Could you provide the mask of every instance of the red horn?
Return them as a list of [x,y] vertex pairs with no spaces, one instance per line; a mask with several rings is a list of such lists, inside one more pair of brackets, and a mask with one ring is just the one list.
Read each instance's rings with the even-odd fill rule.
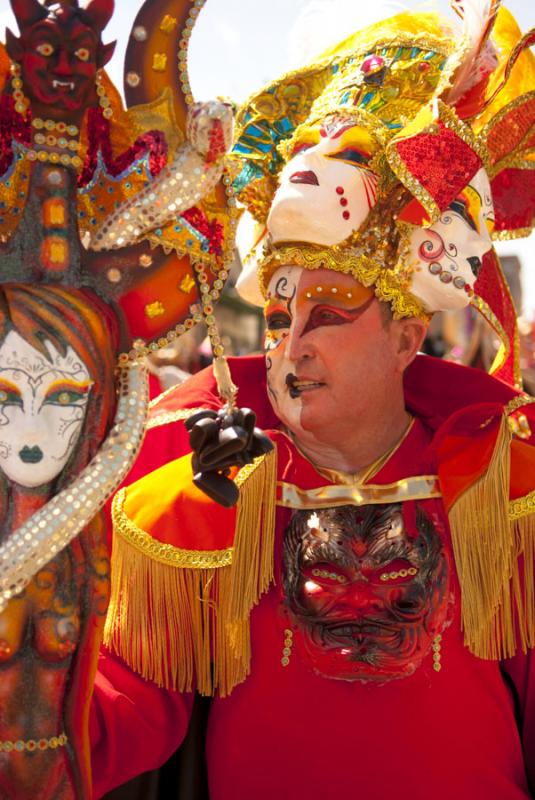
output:
[[89,19],[92,25],[96,30],[101,31],[106,27],[113,13],[114,7],[114,0],[92,0],[84,10],[84,16]]
[[21,30],[32,25],[36,22],[48,16],[47,10],[41,4],[38,0],[10,0],[12,9],[20,29]]

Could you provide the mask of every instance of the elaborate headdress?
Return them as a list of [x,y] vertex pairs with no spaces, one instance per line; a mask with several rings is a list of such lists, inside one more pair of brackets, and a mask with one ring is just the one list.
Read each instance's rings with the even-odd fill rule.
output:
[[[527,48],[535,39],[535,30],[522,37],[511,15],[496,2],[454,5],[464,20],[464,36],[457,40],[445,22],[432,13],[403,13],[352,35],[309,66],[282,77],[249,99],[238,113],[234,191],[258,224],[248,272],[256,267],[261,291],[265,294],[270,276],[279,266],[293,264],[308,268],[324,267],[349,273],[366,286],[373,286],[378,297],[391,304],[394,315],[428,317],[437,310],[473,305],[484,314],[499,335],[503,346],[492,370],[508,382],[520,383],[515,312],[491,239],[525,236],[532,230],[535,216],[535,61]],[[349,190],[342,180],[344,168]]]

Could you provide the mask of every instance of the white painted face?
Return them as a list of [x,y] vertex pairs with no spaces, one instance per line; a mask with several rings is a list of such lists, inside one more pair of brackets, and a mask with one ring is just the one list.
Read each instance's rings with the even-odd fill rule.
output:
[[489,182],[485,170],[481,169],[435,224],[429,228],[418,228],[411,234],[411,262],[414,266],[411,291],[423,304],[425,309],[430,312],[441,310],[464,308],[470,301],[470,294],[481,268],[483,256],[493,247],[490,235],[494,224],[494,213]]
[[85,365],[70,346],[62,356],[51,343],[46,343],[49,359],[33,347],[16,332],[11,330],[0,347],[0,468],[9,480],[26,487],[36,487],[50,482],[60,474],[72,453],[82,428],[92,381]]
[[285,241],[296,241],[329,246],[342,242],[358,229],[376,202],[377,176],[367,167],[376,145],[366,130],[356,125],[354,120],[346,118],[334,118],[307,132],[294,148],[294,153],[279,176],[279,187],[274,197],[266,225],[274,243]]

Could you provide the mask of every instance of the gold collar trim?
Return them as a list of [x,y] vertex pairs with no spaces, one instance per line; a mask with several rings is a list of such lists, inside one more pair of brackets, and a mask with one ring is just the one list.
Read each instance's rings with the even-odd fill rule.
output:
[[400,502],[411,500],[420,500],[441,497],[438,475],[410,477],[391,484],[358,486],[352,485],[328,485],[308,490],[302,489],[292,484],[280,481],[277,484],[277,505],[285,508],[302,509],[314,509],[347,505],[361,506],[371,504],[378,504]]

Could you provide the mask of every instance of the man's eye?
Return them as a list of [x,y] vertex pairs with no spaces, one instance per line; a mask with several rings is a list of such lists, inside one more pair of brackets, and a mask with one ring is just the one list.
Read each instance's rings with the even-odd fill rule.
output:
[[330,158],[342,160],[356,166],[367,165],[369,161],[369,156],[368,156],[354,148],[346,148],[336,153],[328,155]]
[[75,404],[84,399],[85,395],[84,393],[73,390],[66,390],[64,389],[53,392],[45,398],[45,403],[48,404],[63,406],[71,405]]
[[312,310],[304,330],[303,334],[315,329],[319,327],[339,325],[350,323],[354,320],[349,316],[329,307],[321,306],[315,306]]
[[4,389],[0,391],[0,404],[5,405],[12,405],[20,407],[23,407],[23,402],[21,397],[18,393],[8,390]]
[[54,46],[49,43],[42,43],[36,47],[36,51],[41,55],[47,57],[51,56],[54,52]]
[[279,312],[278,313],[274,313],[266,317],[266,323],[267,329],[271,331],[276,330],[288,329],[291,325],[291,319],[289,315]]
[[89,60],[90,56],[90,52],[88,48],[82,47],[75,51],[75,54],[78,59],[83,62],[87,62]]

